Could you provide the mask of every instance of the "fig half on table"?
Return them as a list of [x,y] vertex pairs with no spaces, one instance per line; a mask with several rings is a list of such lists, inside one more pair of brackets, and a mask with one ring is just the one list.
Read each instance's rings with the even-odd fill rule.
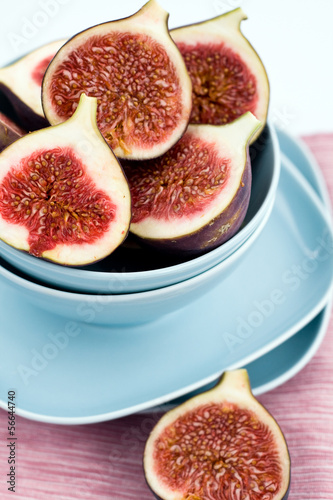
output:
[[290,458],[286,442],[282,432],[277,423],[269,413],[255,398],[252,393],[247,373],[245,369],[225,372],[220,381],[213,389],[192,398],[164,415],[152,431],[147,441],[144,454],[144,467],[147,483],[158,498],[165,500],[284,500],[288,498],[290,479]]
[[0,154],[0,238],[13,247],[64,265],[82,265],[92,263],[109,255],[127,236],[131,215],[131,204],[128,184],[118,161],[98,130],[96,119],[97,99],[82,94],[77,111],[70,119],[60,125],[33,132],[19,139]]

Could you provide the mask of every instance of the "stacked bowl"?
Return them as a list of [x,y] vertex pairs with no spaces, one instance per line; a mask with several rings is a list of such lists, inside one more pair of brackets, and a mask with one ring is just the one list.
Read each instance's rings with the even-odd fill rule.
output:
[[235,269],[259,234],[267,221],[273,206],[278,183],[280,168],[279,146],[273,126],[268,124],[259,138],[250,148],[252,168],[252,186],[250,202],[246,217],[240,230],[229,240],[219,247],[200,256],[188,258],[178,258],[156,251],[142,248],[128,238],[111,256],[95,264],[81,268],[61,266],[20,251],[0,241],[0,250],[1,260],[0,275],[9,285],[13,287],[31,303],[47,311],[78,321],[102,325],[135,325],[156,320],[185,306],[204,295]]

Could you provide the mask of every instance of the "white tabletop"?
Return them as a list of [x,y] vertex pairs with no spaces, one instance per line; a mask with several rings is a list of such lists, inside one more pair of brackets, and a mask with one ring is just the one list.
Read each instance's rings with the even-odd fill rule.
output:
[[[316,3],[312,0],[278,0],[160,0],[161,5],[170,12],[169,26],[174,27],[204,20],[240,6],[248,16],[248,20],[242,23],[242,29],[263,60],[269,76],[271,87],[270,118],[282,127],[296,134],[300,134],[333,131],[333,64],[332,60],[333,44],[332,20],[333,16],[333,2],[329,0],[320,0]],[[4,65],[44,43],[72,35],[79,31],[92,25],[132,14],[142,6],[145,0],[95,0],[88,2],[81,0],[17,0],[6,3],[6,10],[2,11],[0,21],[0,65]]]

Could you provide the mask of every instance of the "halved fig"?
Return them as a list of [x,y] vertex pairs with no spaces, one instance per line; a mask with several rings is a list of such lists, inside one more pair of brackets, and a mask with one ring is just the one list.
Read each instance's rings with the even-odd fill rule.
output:
[[265,408],[256,400],[251,391],[249,379],[245,369],[225,372],[220,381],[214,388],[191,399],[163,416],[152,431],[147,441],[144,454],[144,468],[147,483],[158,498],[166,500],[286,500],[289,492],[290,474],[290,458],[286,442],[282,432],[277,423]]
[[8,117],[0,112],[0,152],[15,141],[27,133]]
[[251,169],[247,145],[252,135],[261,124],[249,111],[233,123],[224,126],[204,125],[190,125],[187,131],[177,144],[161,157],[153,160],[137,162],[126,162],[124,166],[130,187],[132,200],[132,220],[130,231],[147,243],[161,249],[177,253],[186,253],[193,254],[207,251],[220,245],[232,236],[239,228],[245,216],[248,206],[251,188]]
[[37,49],[10,65],[0,69],[0,88],[11,102],[21,120],[22,126],[29,131],[36,130],[47,126],[48,123],[44,116],[41,100],[41,86],[44,74],[48,65],[55,54],[58,50],[65,42],[65,40],[60,40],[48,44]]
[[183,134],[188,123],[191,110],[191,82],[181,55],[169,34],[167,24],[168,15],[155,0],[150,0],[142,9],[132,16],[122,20],[114,21],[95,26],[76,35],[63,46],[52,61],[45,75],[42,89],[42,98],[45,115],[51,124],[57,124],[67,119],[75,111],[81,92],[98,97],[98,125],[104,137],[116,155],[123,158],[142,159],[156,157],[167,151]]
[[190,123],[212,124],[216,125],[229,123],[249,110],[261,121],[261,127],[253,137],[252,142],[258,137],[265,124],[268,110],[269,98],[269,83],[265,69],[258,55],[240,30],[241,20],[248,19],[240,7],[225,14],[203,22],[172,30],[171,34],[179,49],[182,54],[192,81],[193,91],[193,106]]
[[27,251],[33,255],[68,265],[81,265],[91,263],[101,259],[110,254],[126,237],[130,223],[131,207],[128,184],[118,161],[98,130],[96,120],[97,100],[83,94],[75,114],[65,123],[28,134],[11,145],[0,154],[0,239],[18,249]]

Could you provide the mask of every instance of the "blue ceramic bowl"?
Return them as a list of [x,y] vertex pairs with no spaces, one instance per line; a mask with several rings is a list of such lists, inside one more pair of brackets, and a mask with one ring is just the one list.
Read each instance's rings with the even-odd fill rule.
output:
[[253,175],[251,196],[248,211],[241,229],[228,241],[219,247],[201,256],[189,259],[171,257],[153,250],[143,249],[129,239],[122,245],[109,257],[99,262],[89,266],[78,268],[66,267],[32,256],[25,252],[19,251],[0,240],[0,255],[4,260],[29,277],[47,285],[64,290],[90,294],[123,294],[147,291],[176,284],[202,273],[228,258],[243,245],[252,234],[256,233],[259,226],[266,217],[268,211],[274,199],[277,187],[280,169],[280,158],[278,141],[273,126],[268,125],[250,151]]
[[227,259],[206,271],[192,278],[173,285],[153,290],[136,293],[107,295],[83,294],[60,290],[46,286],[27,277],[8,264],[0,258],[0,278],[17,291],[23,299],[35,306],[51,313],[56,314],[76,322],[82,322],[97,325],[136,325],[153,321],[178,310],[198,299],[221,282],[221,276],[226,277],[236,268],[241,258],[256,240],[258,235],[264,227],[270,214],[274,201],[273,199],[260,225],[238,249]]

